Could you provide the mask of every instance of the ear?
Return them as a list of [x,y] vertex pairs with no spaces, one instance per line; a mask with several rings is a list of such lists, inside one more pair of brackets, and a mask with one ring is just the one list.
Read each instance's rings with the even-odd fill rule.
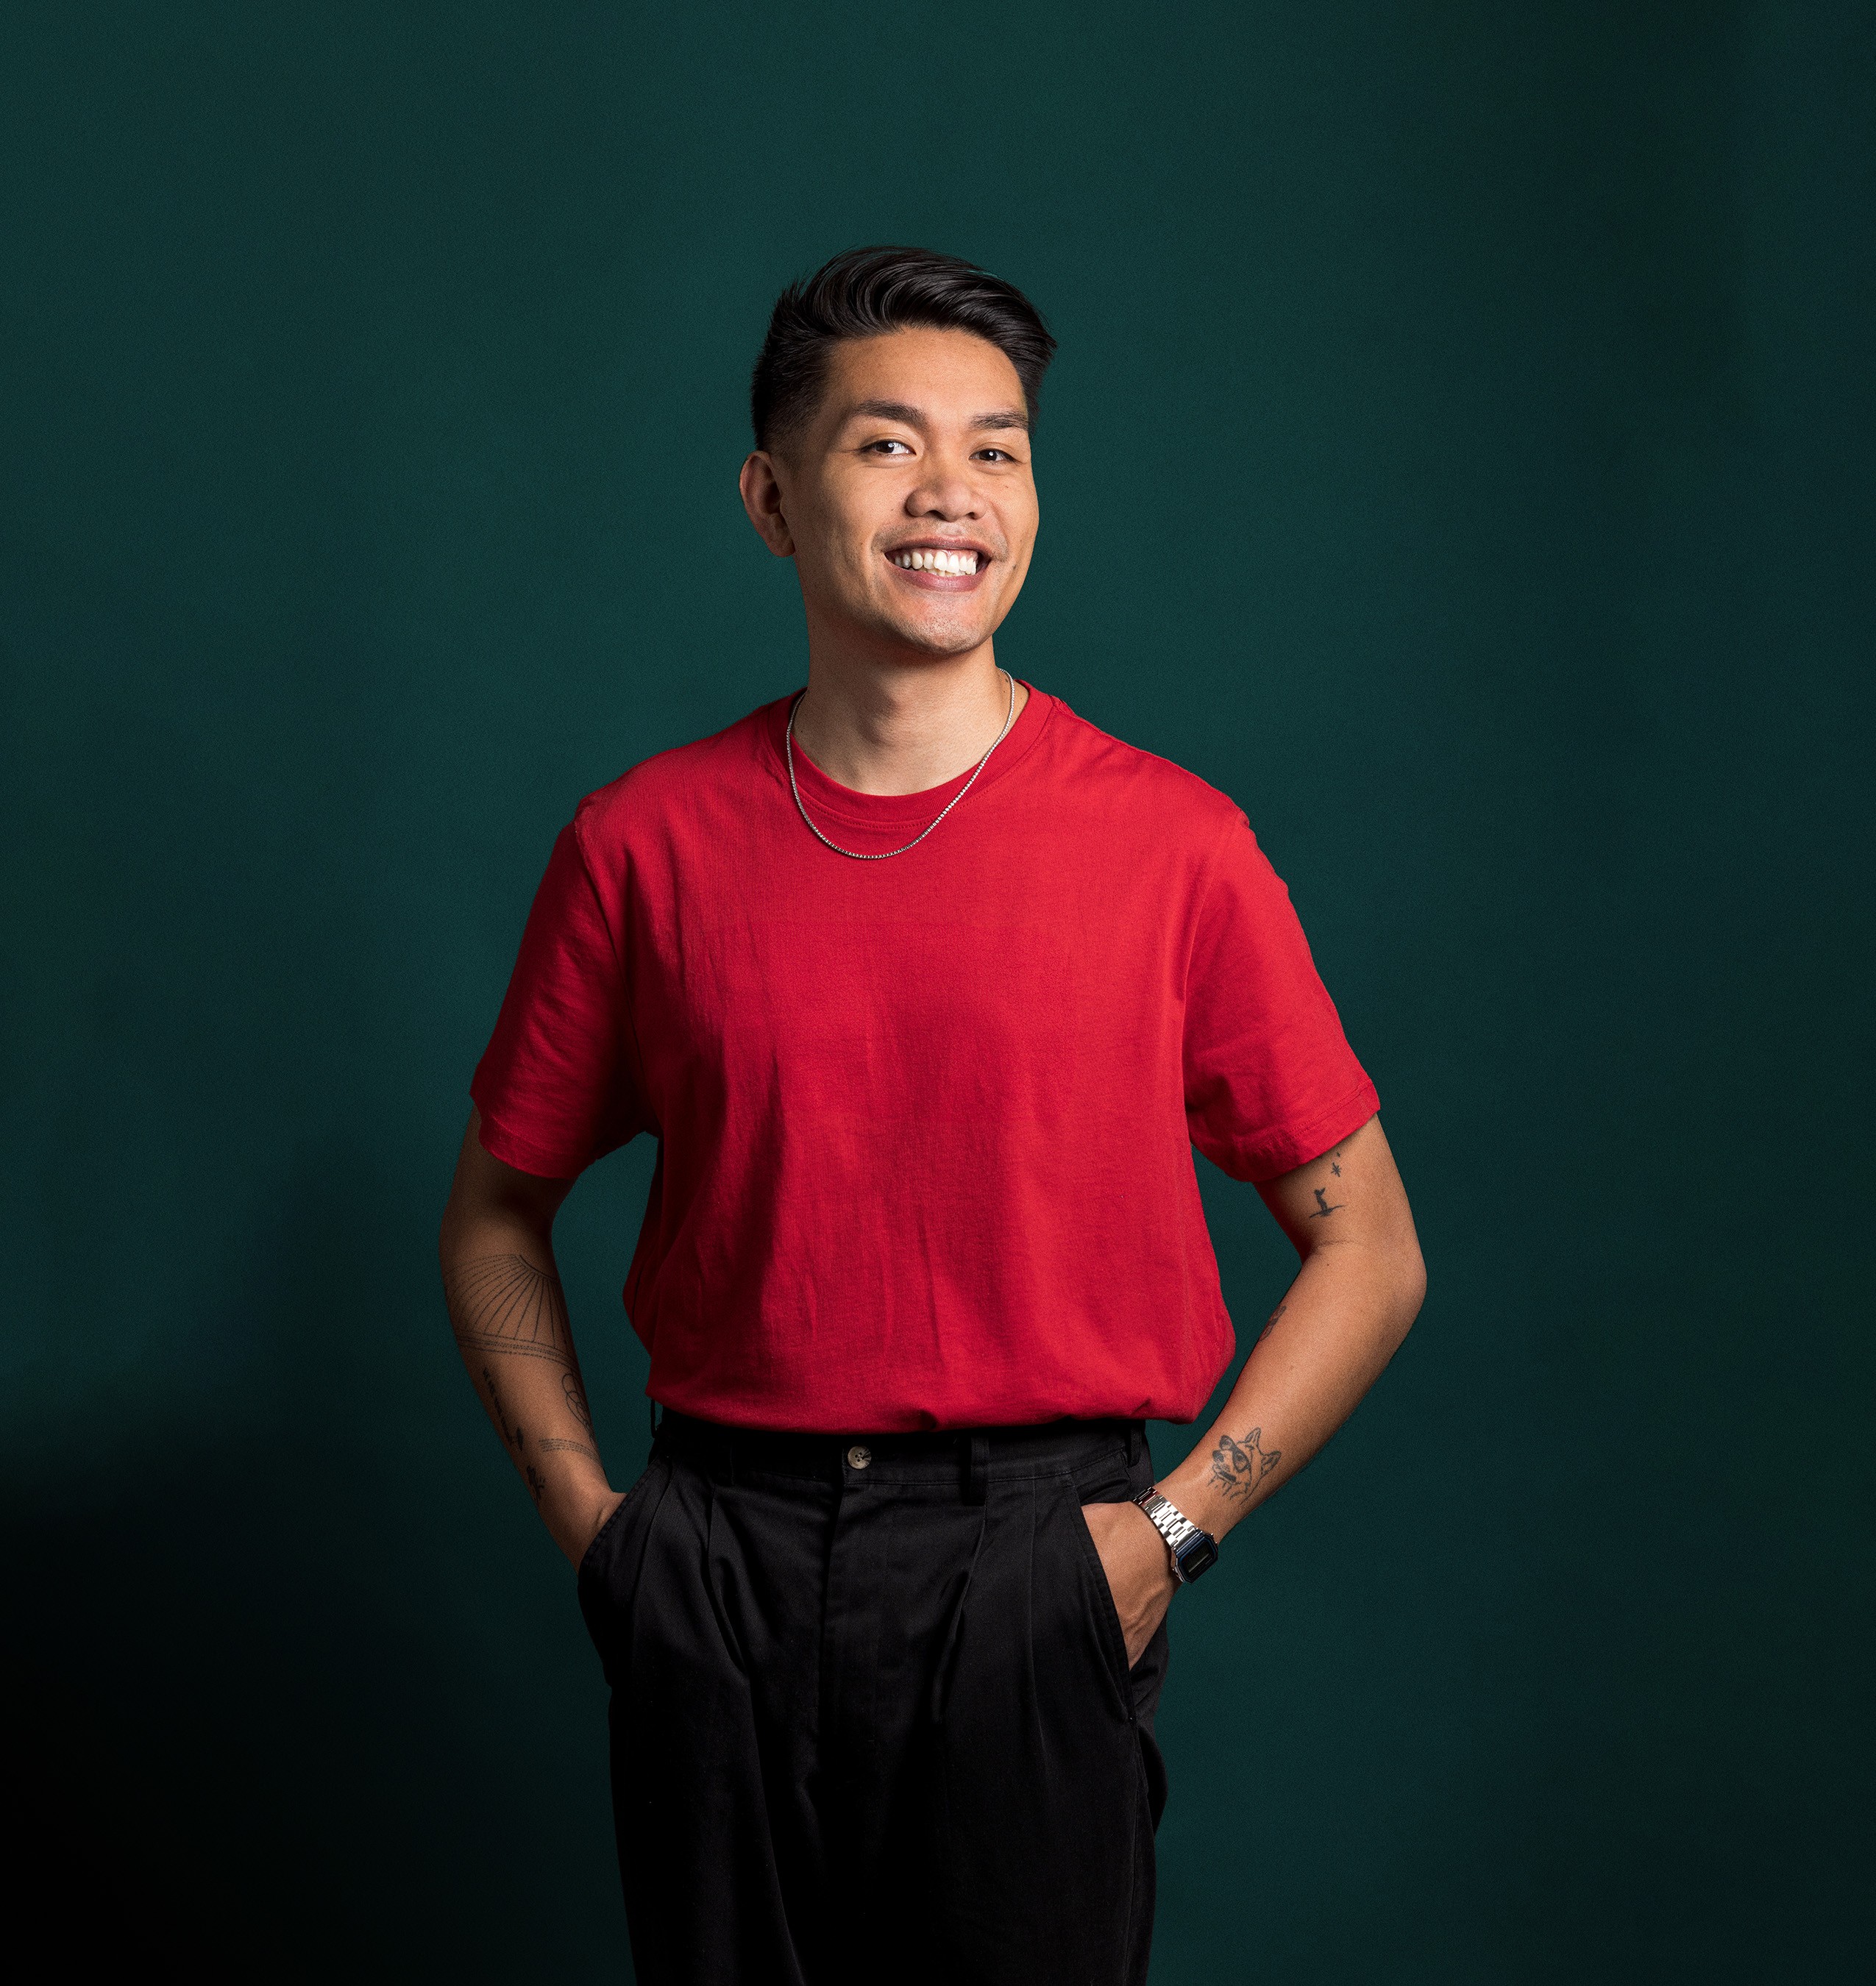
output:
[[772,553],[779,557],[793,557],[795,547],[783,510],[783,493],[775,461],[767,451],[756,450],[746,457],[739,475],[739,489],[745,510],[756,530]]

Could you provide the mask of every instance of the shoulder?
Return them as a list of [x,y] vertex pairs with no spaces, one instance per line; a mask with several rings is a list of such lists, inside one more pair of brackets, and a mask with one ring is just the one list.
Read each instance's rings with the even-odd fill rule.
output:
[[1158,834],[1177,836],[1210,850],[1234,829],[1242,832],[1248,826],[1246,814],[1238,802],[1180,765],[1105,732],[1056,698],[1050,740],[1061,775],[1101,809],[1117,808],[1149,815]]
[[776,706],[766,704],[719,732],[652,755],[583,797],[574,810],[573,830],[591,863],[628,850],[635,842],[662,840],[706,819],[726,803],[733,806],[753,783],[766,779],[766,732]]

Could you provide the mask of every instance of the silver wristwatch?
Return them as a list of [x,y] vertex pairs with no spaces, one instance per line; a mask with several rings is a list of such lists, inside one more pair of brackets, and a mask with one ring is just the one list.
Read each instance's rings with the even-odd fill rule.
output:
[[1154,1525],[1167,1543],[1175,1577],[1181,1584],[1191,1582],[1216,1562],[1218,1554],[1217,1540],[1187,1517],[1153,1486],[1131,1499]]

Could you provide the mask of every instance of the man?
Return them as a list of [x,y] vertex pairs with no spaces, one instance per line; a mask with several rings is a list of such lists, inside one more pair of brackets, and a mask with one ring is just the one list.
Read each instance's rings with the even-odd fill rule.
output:
[[[1292,911],[1236,805],[1183,770],[1107,737],[995,663],[992,638],[1023,584],[1038,526],[1031,439],[1052,338],[1020,292],[952,258],[883,248],[844,254],[779,301],[756,372],[743,503],[769,550],[796,563],[809,629],[808,686],[715,736],[651,759],[583,802],[554,848],[474,1096],[441,1242],[451,1315],[468,1368],[578,1583],[610,1683],[617,1841],[638,1977],[644,1982],[850,1981],[864,1968],[965,1985],[1144,1981],[1164,1771],[1152,1735],[1172,1601],[1235,1525],[1312,1456],[1361,1398],[1410,1327],[1424,1287],[1413,1224],[1366,1075],[1348,1047]],[[658,1139],[658,1165],[624,1297],[664,1414],[646,1473],[625,1493],[611,1488],[595,1444],[551,1246],[554,1212],[584,1166],[640,1133]],[[1192,1166],[1192,1146],[1260,1192],[1302,1263],[1215,1424],[1174,1469],[1155,1476],[1143,1421],[1196,1418],[1233,1349]]]

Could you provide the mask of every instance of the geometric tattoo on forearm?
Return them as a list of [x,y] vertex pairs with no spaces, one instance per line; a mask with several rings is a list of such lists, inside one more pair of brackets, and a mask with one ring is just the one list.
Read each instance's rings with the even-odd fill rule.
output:
[[557,1277],[514,1253],[477,1258],[451,1270],[445,1278],[445,1292],[452,1322],[459,1343],[483,1351],[542,1357],[571,1368],[574,1361],[565,1300]]
[[1211,1475],[1229,1498],[1245,1498],[1281,1459],[1282,1451],[1265,1451],[1261,1446],[1261,1427],[1250,1430],[1241,1445],[1228,1435],[1222,1436],[1211,1458]]
[[[494,1368],[503,1357],[517,1355],[547,1360],[561,1367],[561,1386],[564,1402],[581,1427],[591,1433],[593,1422],[573,1343],[564,1294],[557,1277],[514,1252],[479,1257],[453,1268],[445,1277],[446,1299],[455,1336],[465,1352],[473,1351],[490,1412],[537,1503],[544,1494],[545,1481],[526,1457],[529,1439],[511,1417]],[[595,1452],[581,1442],[541,1437],[537,1432],[533,1440],[536,1449],[578,1452],[598,1459]]]

